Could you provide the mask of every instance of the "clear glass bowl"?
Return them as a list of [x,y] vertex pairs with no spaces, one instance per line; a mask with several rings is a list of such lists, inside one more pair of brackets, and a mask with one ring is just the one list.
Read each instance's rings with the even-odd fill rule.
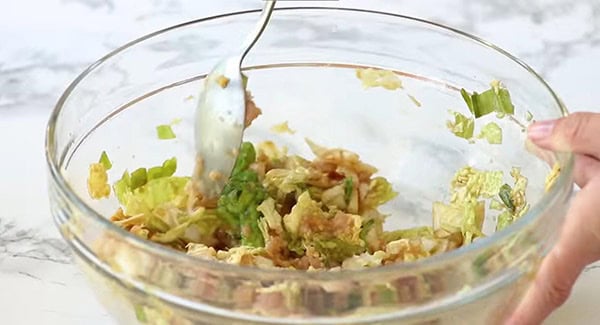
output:
[[[250,141],[272,139],[296,153],[309,154],[302,138],[308,137],[320,144],[353,150],[390,180],[401,195],[385,207],[389,228],[431,224],[431,202],[448,198],[448,185],[454,172],[464,165],[507,171],[518,165],[531,182],[527,193],[533,208],[510,227],[460,249],[428,259],[358,271],[320,272],[254,269],[199,260],[136,237],[115,226],[107,219],[118,207],[116,199],[91,201],[86,190],[87,167],[106,149],[114,164],[108,175],[113,183],[125,169],[156,165],[168,157],[177,156],[180,175],[190,175],[193,161],[192,124],[195,101],[202,79],[219,59],[233,53],[258,16],[256,11],[236,13],[189,22],[143,37],[107,55],[80,75],[63,94],[48,124],[47,147],[52,215],[101,301],[120,323],[181,324],[452,324],[491,324],[501,322],[519,300],[543,257],[556,238],[572,187],[572,155],[549,155],[564,167],[554,189],[544,195],[543,187],[548,165],[524,149],[525,133],[509,119],[499,120],[504,129],[504,144],[493,146],[478,140],[474,145],[452,135],[445,127],[449,109],[468,112],[457,89],[485,90],[492,79],[501,80],[511,92],[518,120],[529,111],[538,119],[562,117],[567,112],[548,85],[526,65],[495,46],[467,34],[423,20],[386,13],[337,8],[292,8],[277,10],[270,27],[246,60],[249,86],[264,114],[245,133]],[[376,67],[395,70],[402,75],[404,90],[363,89],[353,70],[357,67]],[[178,118],[183,121],[175,127],[177,140],[158,141],[154,127]],[[275,135],[268,131],[272,125],[286,120],[298,132],[294,135]],[[485,228],[488,234],[493,227],[494,215],[487,216]],[[415,96],[423,105],[418,108],[407,95]],[[287,292],[273,290],[275,285]]]

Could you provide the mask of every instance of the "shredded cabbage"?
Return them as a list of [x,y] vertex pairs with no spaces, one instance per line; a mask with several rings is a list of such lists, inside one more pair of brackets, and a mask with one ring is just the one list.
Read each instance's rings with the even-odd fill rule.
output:
[[478,137],[479,138],[487,140],[488,143],[493,144],[501,144],[503,138],[502,134],[502,130],[498,124],[494,122],[490,122],[483,127]]
[[468,140],[472,139],[474,132],[475,122],[473,118],[469,118],[462,114],[458,112],[454,112],[450,112],[454,117],[454,121],[447,121],[447,128],[454,134],[458,137]]
[[89,174],[87,183],[88,187],[88,192],[93,199],[99,199],[108,197],[110,194],[110,187],[108,183],[108,177],[106,169],[103,163],[95,163],[90,165],[89,170]]
[[356,69],[356,77],[361,80],[364,88],[378,87],[382,87],[388,90],[394,90],[403,88],[402,82],[398,75],[392,71],[379,69],[368,68],[364,69]]

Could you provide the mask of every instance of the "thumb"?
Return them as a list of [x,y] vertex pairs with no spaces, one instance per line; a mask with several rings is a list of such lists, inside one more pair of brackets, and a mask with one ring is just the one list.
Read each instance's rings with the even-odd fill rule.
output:
[[555,151],[573,152],[580,155],[589,156],[600,160],[600,114],[597,113],[579,112],[557,120],[553,120],[537,122],[530,126],[528,132],[528,137],[537,145],[543,148]]

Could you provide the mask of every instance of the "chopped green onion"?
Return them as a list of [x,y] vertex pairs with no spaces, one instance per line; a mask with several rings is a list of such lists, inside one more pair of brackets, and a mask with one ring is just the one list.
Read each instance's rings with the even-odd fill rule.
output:
[[512,189],[508,184],[504,184],[500,189],[499,194],[499,196],[502,201],[508,209],[514,212],[515,208],[515,206],[511,197]]
[[463,88],[460,92],[469,109],[472,113],[474,112],[472,99],[470,94]]
[[263,215],[258,209],[261,204],[267,197],[267,193],[259,179],[257,172],[249,168],[256,160],[256,152],[254,146],[248,142],[244,142],[241,146],[230,178],[218,200],[216,212],[218,217],[230,225],[232,238],[241,239],[241,244],[254,247],[264,247],[265,243],[264,238],[260,229],[259,222]]
[[124,199],[126,193],[142,186],[146,185],[148,181],[160,178],[173,176],[177,168],[177,159],[174,157],[164,161],[162,166],[157,166],[146,169],[147,168],[139,168],[130,174],[126,170],[123,174],[122,178],[115,183],[114,186],[115,194],[121,203]]
[[163,177],[163,168],[160,166],[155,166],[157,167],[152,167],[147,170],[147,179],[150,180],[159,178]]
[[500,106],[501,112],[502,112],[508,115],[513,115],[514,113],[514,106],[511,99],[510,95],[507,89],[501,88],[498,91],[498,98]]
[[156,127],[157,135],[159,139],[164,140],[172,139],[176,138],[176,136],[172,129],[171,125],[160,125]]
[[146,184],[147,182],[147,172],[146,168],[139,168],[137,169],[131,173],[130,180],[130,186],[131,190],[133,190]]
[[352,196],[353,188],[353,179],[351,178],[345,178],[344,181],[344,199],[347,205],[349,201],[350,202]]
[[457,136],[468,140],[473,137],[474,129],[474,119],[469,118],[462,114],[457,112],[451,112],[454,116],[454,122],[450,121],[447,122],[447,126],[450,130],[453,133]]
[[147,170],[147,179],[150,180],[159,178],[172,176],[175,172],[177,167],[177,159],[174,157],[164,161],[162,166],[158,166],[152,167]]
[[497,106],[496,101],[497,94],[493,90],[489,90],[479,94],[473,91],[472,98],[472,103],[473,107],[472,112],[476,119],[477,118],[484,116],[492,112],[496,111]]
[[130,186],[131,182],[131,178],[129,172],[126,170],[123,174],[121,178],[121,179],[114,183],[113,187],[114,191],[115,194],[120,203],[126,202],[125,201],[126,194],[130,192],[131,190]]
[[420,107],[422,106],[421,102],[414,96],[410,94],[407,94],[407,95],[411,101],[412,101],[415,106]]
[[359,237],[364,241],[366,241],[366,237],[371,230],[375,225],[375,221],[374,219],[370,219],[368,220],[362,224],[362,229],[360,230]]
[[244,73],[241,73],[242,79],[243,88],[245,89],[247,88],[248,78]]
[[503,114],[510,115],[514,115],[514,107],[512,103],[510,95],[507,89],[501,87],[498,82],[496,82],[492,84],[492,88],[480,94],[476,92],[469,94],[465,89],[461,89],[461,95],[474,117],[477,118],[481,117],[493,112],[497,112],[501,117]]
[[99,161],[104,167],[106,170],[110,170],[112,167],[112,163],[109,158],[105,150],[101,154]]
[[145,313],[144,308],[144,306],[135,304],[137,305],[134,307],[137,320],[141,323],[146,323],[148,320]]
[[252,143],[244,142],[241,146],[232,173],[232,175],[240,173],[245,170],[249,168],[251,164],[255,162],[256,158],[256,152]]
[[533,114],[529,111],[527,111],[526,114],[526,121],[529,122],[533,120]]

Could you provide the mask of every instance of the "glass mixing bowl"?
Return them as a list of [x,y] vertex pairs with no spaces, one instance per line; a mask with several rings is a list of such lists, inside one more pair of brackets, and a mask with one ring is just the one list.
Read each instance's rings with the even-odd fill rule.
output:
[[[258,11],[241,12],[189,22],[148,35],[107,55],[80,75],[63,94],[50,119],[47,136],[47,155],[52,215],[100,300],[119,322],[159,324],[491,324],[501,322],[520,299],[544,255],[556,239],[572,188],[572,158],[571,154],[547,154],[563,166],[553,190],[544,194],[544,179],[549,170],[547,163],[525,150],[525,132],[508,118],[498,121],[504,129],[504,144],[470,143],[451,134],[446,127],[450,109],[468,113],[458,89],[485,90],[493,79],[501,80],[510,91],[516,108],[515,118],[524,122],[527,111],[537,119],[562,117],[567,112],[551,89],[533,70],[504,51],[471,35],[423,20],[386,13],[338,8],[292,8],[277,10],[268,29],[246,60],[249,88],[264,113],[244,134],[251,141],[271,139],[297,153],[309,154],[302,138],[308,137],[320,144],[352,149],[389,179],[400,195],[384,208],[390,216],[385,227],[394,228],[431,224],[431,203],[448,198],[448,185],[454,172],[465,165],[506,171],[517,165],[530,180],[527,194],[532,205],[530,211],[511,226],[460,249],[427,259],[357,271],[320,272],[256,269],[201,260],[143,240],[113,225],[107,218],[119,207],[115,198],[97,201],[90,199],[85,185],[89,166],[106,149],[114,165],[108,175],[112,183],[127,169],[155,165],[172,156],[179,158],[178,175],[191,175],[193,164],[193,118],[196,98],[204,76],[221,58],[231,55],[258,17]],[[355,67],[375,67],[395,70],[404,81],[404,90],[364,89],[355,75]],[[155,126],[179,119],[176,140],[159,141],[155,133]],[[297,132],[293,135],[274,135],[269,130],[272,125],[286,120]],[[488,215],[484,228],[491,234],[495,218]],[[408,95],[420,100],[419,108]]]

